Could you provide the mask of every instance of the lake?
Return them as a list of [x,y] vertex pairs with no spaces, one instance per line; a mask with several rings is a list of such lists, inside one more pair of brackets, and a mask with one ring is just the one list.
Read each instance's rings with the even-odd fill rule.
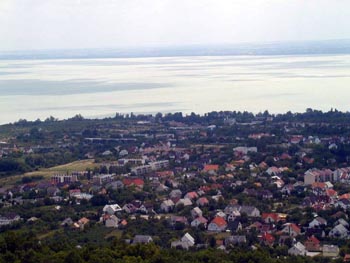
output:
[[181,111],[185,113],[195,112],[201,114],[215,110],[244,110],[256,112],[267,110],[274,113],[290,111],[303,112],[307,108],[326,110],[333,108],[344,111],[349,111],[350,91],[350,55],[311,55],[309,56],[206,56],[184,57],[133,58],[93,59],[22,60],[0,60],[0,123],[14,122],[20,119],[34,120],[38,118],[43,120],[50,115],[61,119],[81,114],[85,117],[99,117],[112,116],[116,113],[149,113]]

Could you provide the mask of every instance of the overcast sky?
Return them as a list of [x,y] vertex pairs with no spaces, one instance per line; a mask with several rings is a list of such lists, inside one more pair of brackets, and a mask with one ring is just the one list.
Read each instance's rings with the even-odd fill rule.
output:
[[40,49],[87,48],[161,46],[199,44],[219,44],[249,42],[287,41],[339,39],[350,38],[350,0],[345,0],[0,0],[0,50]]

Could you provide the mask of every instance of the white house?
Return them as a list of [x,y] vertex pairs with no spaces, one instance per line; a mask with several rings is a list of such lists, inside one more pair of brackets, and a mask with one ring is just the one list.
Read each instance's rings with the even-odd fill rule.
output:
[[348,230],[341,224],[339,224],[335,226],[329,233],[329,237],[338,238],[348,238]]
[[110,216],[105,222],[105,226],[108,227],[112,227],[117,228],[118,226],[119,219],[114,215]]
[[196,207],[191,210],[191,214],[192,218],[201,217],[203,213],[201,209],[198,207]]
[[187,250],[191,247],[195,245],[195,241],[193,237],[188,233],[186,233],[180,240],[174,241],[171,243],[171,247],[173,248],[177,248],[180,247]]
[[317,217],[313,219],[309,224],[309,228],[313,228],[318,227],[325,226],[327,225],[327,221],[323,218],[321,217]]
[[297,256],[305,256],[307,252],[305,247],[302,243],[298,242],[296,244],[291,247],[288,251],[289,256],[290,255]]
[[192,205],[192,201],[188,198],[182,198],[184,199],[180,199],[176,204],[176,206],[177,206],[181,204],[184,206],[190,206]]
[[175,205],[173,201],[169,199],[170,200],[165,200],[162,202],[160,207],[163,212],[167,213],[171,211],[174,207]]
[[122,210],[122,208],[117,204],[114,204],[110,205],[105,205],[103,209],[103,211],[104,213],[112,215],[116,213],[117,212],[123,211]]

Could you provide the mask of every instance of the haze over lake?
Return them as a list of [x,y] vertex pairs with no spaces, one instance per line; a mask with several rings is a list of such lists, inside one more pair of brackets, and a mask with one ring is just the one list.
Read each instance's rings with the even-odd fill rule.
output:
[[6,60],[0,60],[0,123],[14,122],[20,119],[34,120],[38,118],[43,119],[51,115],[58,118],[68,118],[80,113],[85,117],[96,117],[113,116],[116,112],[125,113],[144,113],[173,112],[177,111],[203,113],[215,110],[244,110],[256,112],[267,110],[274,113],[290,111],[302,112],[307,108],[326,110],[333,108],[344,111],[349,111],[350,88],[350,55],[294,55],[292,56],[205,56],[183,57],[90,59]]

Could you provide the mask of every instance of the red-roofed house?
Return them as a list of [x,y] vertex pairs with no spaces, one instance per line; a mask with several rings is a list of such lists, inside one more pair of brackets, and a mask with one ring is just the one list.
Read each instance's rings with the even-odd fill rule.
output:
[[156,174],[158,177],[165,178],[172,177],[174,176],[174,172],[172,171],[166,170],[168,171],[160,171],[156,172]]
[[286,214],[278,213],[262,213],[262,218],[265,223],[276,223],[280,221],[285,221],[286,219],[287,214],[286,216]]
[[219,168],[219,165],[212,164],[208,164],[204,166],[203,172],[217,172]]
[[347,193],[342,195],[338,198],[341,199],[350,199],[350,193]]
[[198,194],[196,192],[192,191],[193,192],[189,192],[183,197],[185,198],[189,198],[187,199],[193,200],[198,198]]
[[225,231],[227,227],[227,223],[226,220],[221,217],[215,217],[210,223],[208,226],[208,231],[219,232]]
[[81,190],[79,189],[73,189],[69,190],[69,193],[70,197],[73,197],[81,193]]
[[296,224],[292,223],[287,223],[286,225],[285,223],[283,230],[282,228],[282,232],[289,235],[290,236],[296,237],[296,236],[300,235],[301,231],[301,230]]
[[137,187],[142,189],[144,185],[144,181],[142,179],[138,178],[127,178],[123,179],[123,182],[124,186],[128,187],[133,186]]
[[271,246],[274,244],[275,239],[273,235],[269,233],[265,232],[266,233],[263,233],[261,237],[261,241],[266,245]]
[[327,189],[326,191],[326,195],[330,197],[331,198],[336,198],[338,194],[338,192],[333,189]]
[[202,224],[206,227],[207,225],[208,220],[202,216],[201,216],[199,217],[198,217],[191,222],[191,226],[193,227],[197,227]]
[[320,251],[321,251],[320,241],[314,236],[309,237],[305,242],[304,245],[307,251],[313,252]]
[[205,206],[209,204],[209,202],[207,198],[206,197],[203,197],[199,198],[196,202],[197,206]]

